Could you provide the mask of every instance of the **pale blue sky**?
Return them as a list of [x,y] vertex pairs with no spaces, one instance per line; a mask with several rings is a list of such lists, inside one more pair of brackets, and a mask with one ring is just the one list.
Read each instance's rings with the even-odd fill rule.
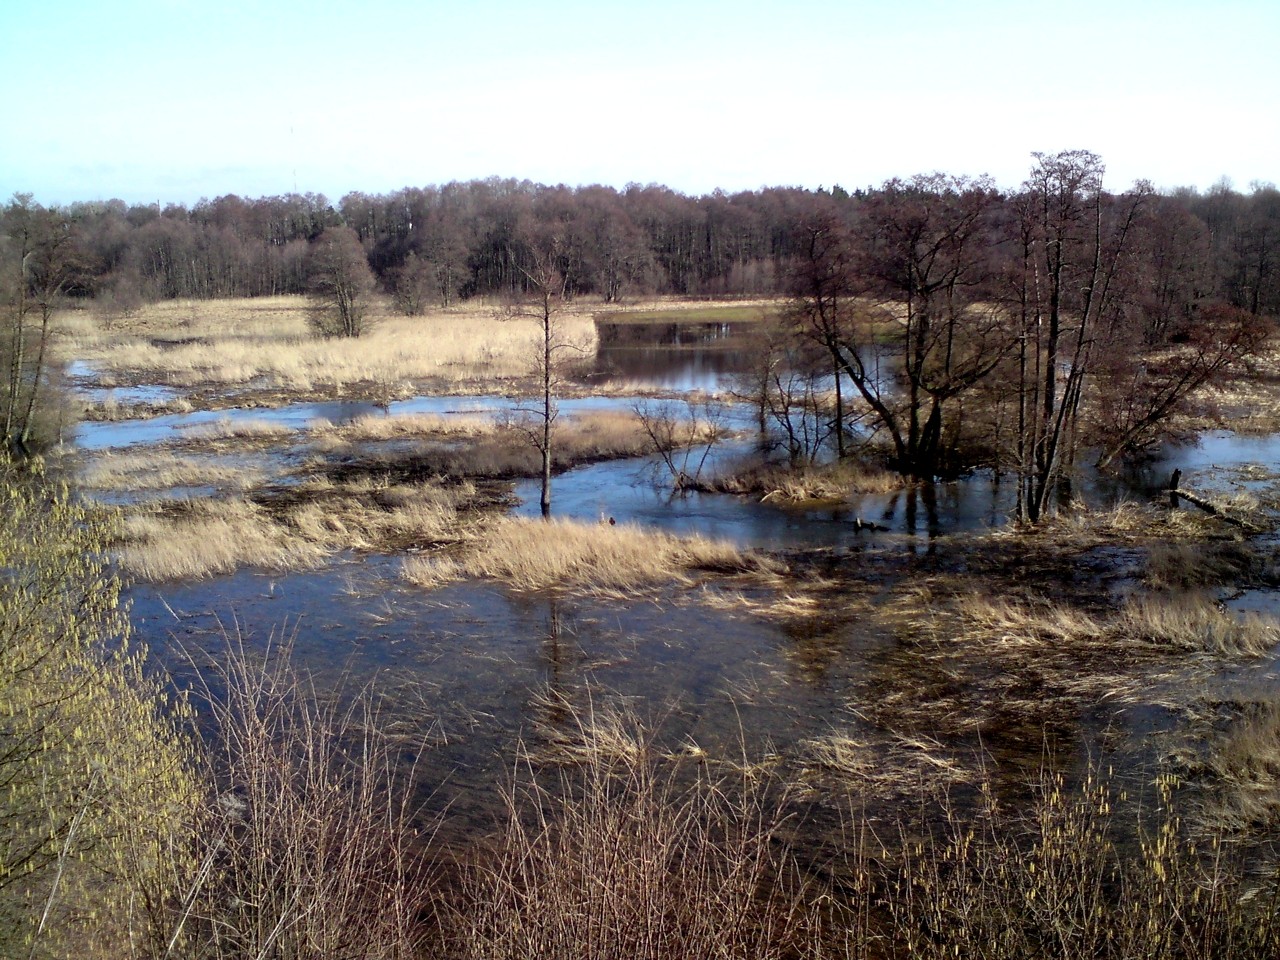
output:
[[1009,188],[1023,180],[1034,150],[1088,148],[1104,156],[1113,190],[1144,176],[1163,188],[1280,180],[1280,3],[1275,0],[1021,0],[953,0],[734,2],[699,0],[638,2],[373,0],[2,0],[0,50],[7,90],[0,132],[0,198],[30,190],[44,204],[118,197],[131,202],[193,202],[203,196],[322,192],[335,200],[353,189],[372,193],[493,175],[567,184],[658,182],[689,194],[780,185],[857,187],[919,172],[987,173]]

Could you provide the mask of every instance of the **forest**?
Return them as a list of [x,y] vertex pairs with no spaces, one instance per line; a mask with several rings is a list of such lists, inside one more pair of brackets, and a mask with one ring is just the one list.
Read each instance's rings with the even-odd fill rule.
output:
[[[420,284],[436,302],[502,293],[523,283],[517,268],[523,238],[531,230],[554,230],[561,238],[571,294],[596,294],[606,302],[658,294],[704,297],[786,294],[788,266],[803,251],[796,227],[819,214],[835,216],[850,227],[902,215],[915,192],[955,189],[982,200],[981,219],[970,228],[974,244],[991,247],[993,256],[1016,262],[1025,207],[1037,190],[1035,174],[1018,190],[1001,192],[988,180],[929,175],[854,191],[773,187],[748,192],[691,197],[658,185],[566,187],[496,179],[404,189],[382,197],[354,192],[335,202],[313,193],[246,199],[231,194],[192,205],[128,205],[120,201],[80,202],[40,212],[52,221],[44,228],[71,232],[75,275],[67,281],[67,293],[113,301],[121,311],[154,299],[264,296],[307,292],[306,250],[327,229],[342,226],[354,230],[379,281],[389,289]],[[1201,193],[1189,188],[1162,195],[1143,183],[1105,198],[1116,216],[1125,204],[1143,198],[1128,256],[1146,280],[1147,308],[1165,315],[1186,297],[1213,298],[1257,314],[1280,312],[1280,280],[1275,251],[1280,238],[1280,193],[1273,184],[1256,185],[1244,194],[1223,183]],[[1101,192],[1103,169],[1100,157],[1076,150],[1082,189]],[[6,213],[6,235],[36,207],[29,198],[12,203]]]

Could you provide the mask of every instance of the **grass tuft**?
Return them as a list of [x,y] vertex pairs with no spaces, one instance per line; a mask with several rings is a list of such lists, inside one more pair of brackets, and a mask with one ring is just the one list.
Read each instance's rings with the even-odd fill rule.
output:
[[585,591],[607,590],[637,592],[662,583],[693,584],[697,570],[721,573],[772,573],[772,565],[727,543],[707,540],[701,537],[677,537],[629,525],[590,524],[577,521],[510,518],[494,522],[467,550],[448,558],[410,558],[404,562],[403,575],[409,581],[429,588],[464,576],[494,579],[522,591],[558,589]]

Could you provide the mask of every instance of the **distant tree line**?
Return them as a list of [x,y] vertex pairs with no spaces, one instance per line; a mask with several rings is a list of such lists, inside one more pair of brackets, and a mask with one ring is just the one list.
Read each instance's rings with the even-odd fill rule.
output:
[[[401,190],[384,196],[350,193],[335,205],[317,194],[247,199],[229,195],[187,207],[98,202],[46,208],[19,194],[0,210],[0,356],[7,375],[0,390],[6,446],[20,457],[40,438],[49,320],[58,304],[91,298],[108,311],[125,315],[154,300],[314,293],[320,332],[355,337],[363,331],[369,293],[381,287],[408,316],[471,297],[536,298],[539,277],[554,277],[557,303],[590,294],[609,304],[639,296],[784,296],[791,305],[784,325],[758,353],[760,417],[778,421],[794,461],[825,447],[845,455],[848,431],[881,438],[898,470],[913,477],[943,476],[984,464],[1017,469],[1029,517],[1043,512],[1060,475],[1085,444],[1105,463],[1157,443],[1175,409],[1199,386],[1234,369],[1259,350],[1267,319],[1280,315],[1280,191],[1268,183],[1242,193],[1221,182],[1204,194],[1187,188],[1160,195],[1143,181],[1118,194],[1104,188],[1101,157],[1081,150],[1036,155],[1027,180],[1006,192],[987,179],[925,174],[864,190],[779,188],[691,197],[660,186],[570,188],[496,179]],[[833,387],[834,411],[822,410]]]
[[[186,206],[128,205],[118,200],[72,204],[38,213],[69,241],[60,255],[70,266],[65,295],[93,296],[126,311],[156,299],[243,297],[309,292],[308,251],[326,230],[343,227],[353,230],[378,282],[410,313],[465,297],[508,294],[526,285],[527,234],[556,232],[570,296],[593,294],[608,302],[643,295],[736,296],[786,293],[790,269],[801,251],[797,228],[818,210],[832,211],[851,225],[864,223],[896,195],[896,181],[868,190],[774,188],[690,197],[662,186],[547,186],[526,181],[490,179],[400,190],[383,196],[352,192],[336,203],[314,193],[248,199],[230,195]],[[1150,198],[1142,240],[1158,285],[1150,292],[1170,304],[1184,286],[1254,313],[1280,314],[1280,191],[1268,184],[1243,193],[1221,183],[1203,194],[1188,189]],[[1006,230],[995,240],[1006,255],[1014,255],[1020,206],[1027,202],[1025,188],[1006,193],[987,188]],[[23,230],[38,205],[18,196],[2,214],[11,262],[15,230]]]

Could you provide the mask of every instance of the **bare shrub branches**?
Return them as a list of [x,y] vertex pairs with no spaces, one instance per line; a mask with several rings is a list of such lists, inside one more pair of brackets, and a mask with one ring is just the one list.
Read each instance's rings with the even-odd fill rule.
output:
[[213,746],[206,775],[212,794],[201,825],[200,860],[206,867],[193,877],[173,935],[184,956],[220,958],[261,957],[331,957],[402,958],[418,955],[431,888],[425,876],[422,843],[416,838],[410,801],[413,770],[401,768],[398,744],[386,734],[374,695],[370,690],[324,692],[291,664],[293,637],[270,639],[261,655],[251,652],[242,637],[231,635],[220,655],[200,659],[194,696],[199,713],[212,728]]
[[525,759],[516,766],[518,780],[506,790],[507,822],[489,866],[475,868],[467,879],[466,911],[457,920],[461,957],[517,960],[571,958],[641,957],[662,960],[690,957],[769,958],[787,956],[803,942],[799,902],[786,893],[790,858],[777,843],[783,818],[749,782],[716,779],[661,764],[650,740],[641,732],[635,750],[609,756],[597,754],[550,786],[542,786]]

